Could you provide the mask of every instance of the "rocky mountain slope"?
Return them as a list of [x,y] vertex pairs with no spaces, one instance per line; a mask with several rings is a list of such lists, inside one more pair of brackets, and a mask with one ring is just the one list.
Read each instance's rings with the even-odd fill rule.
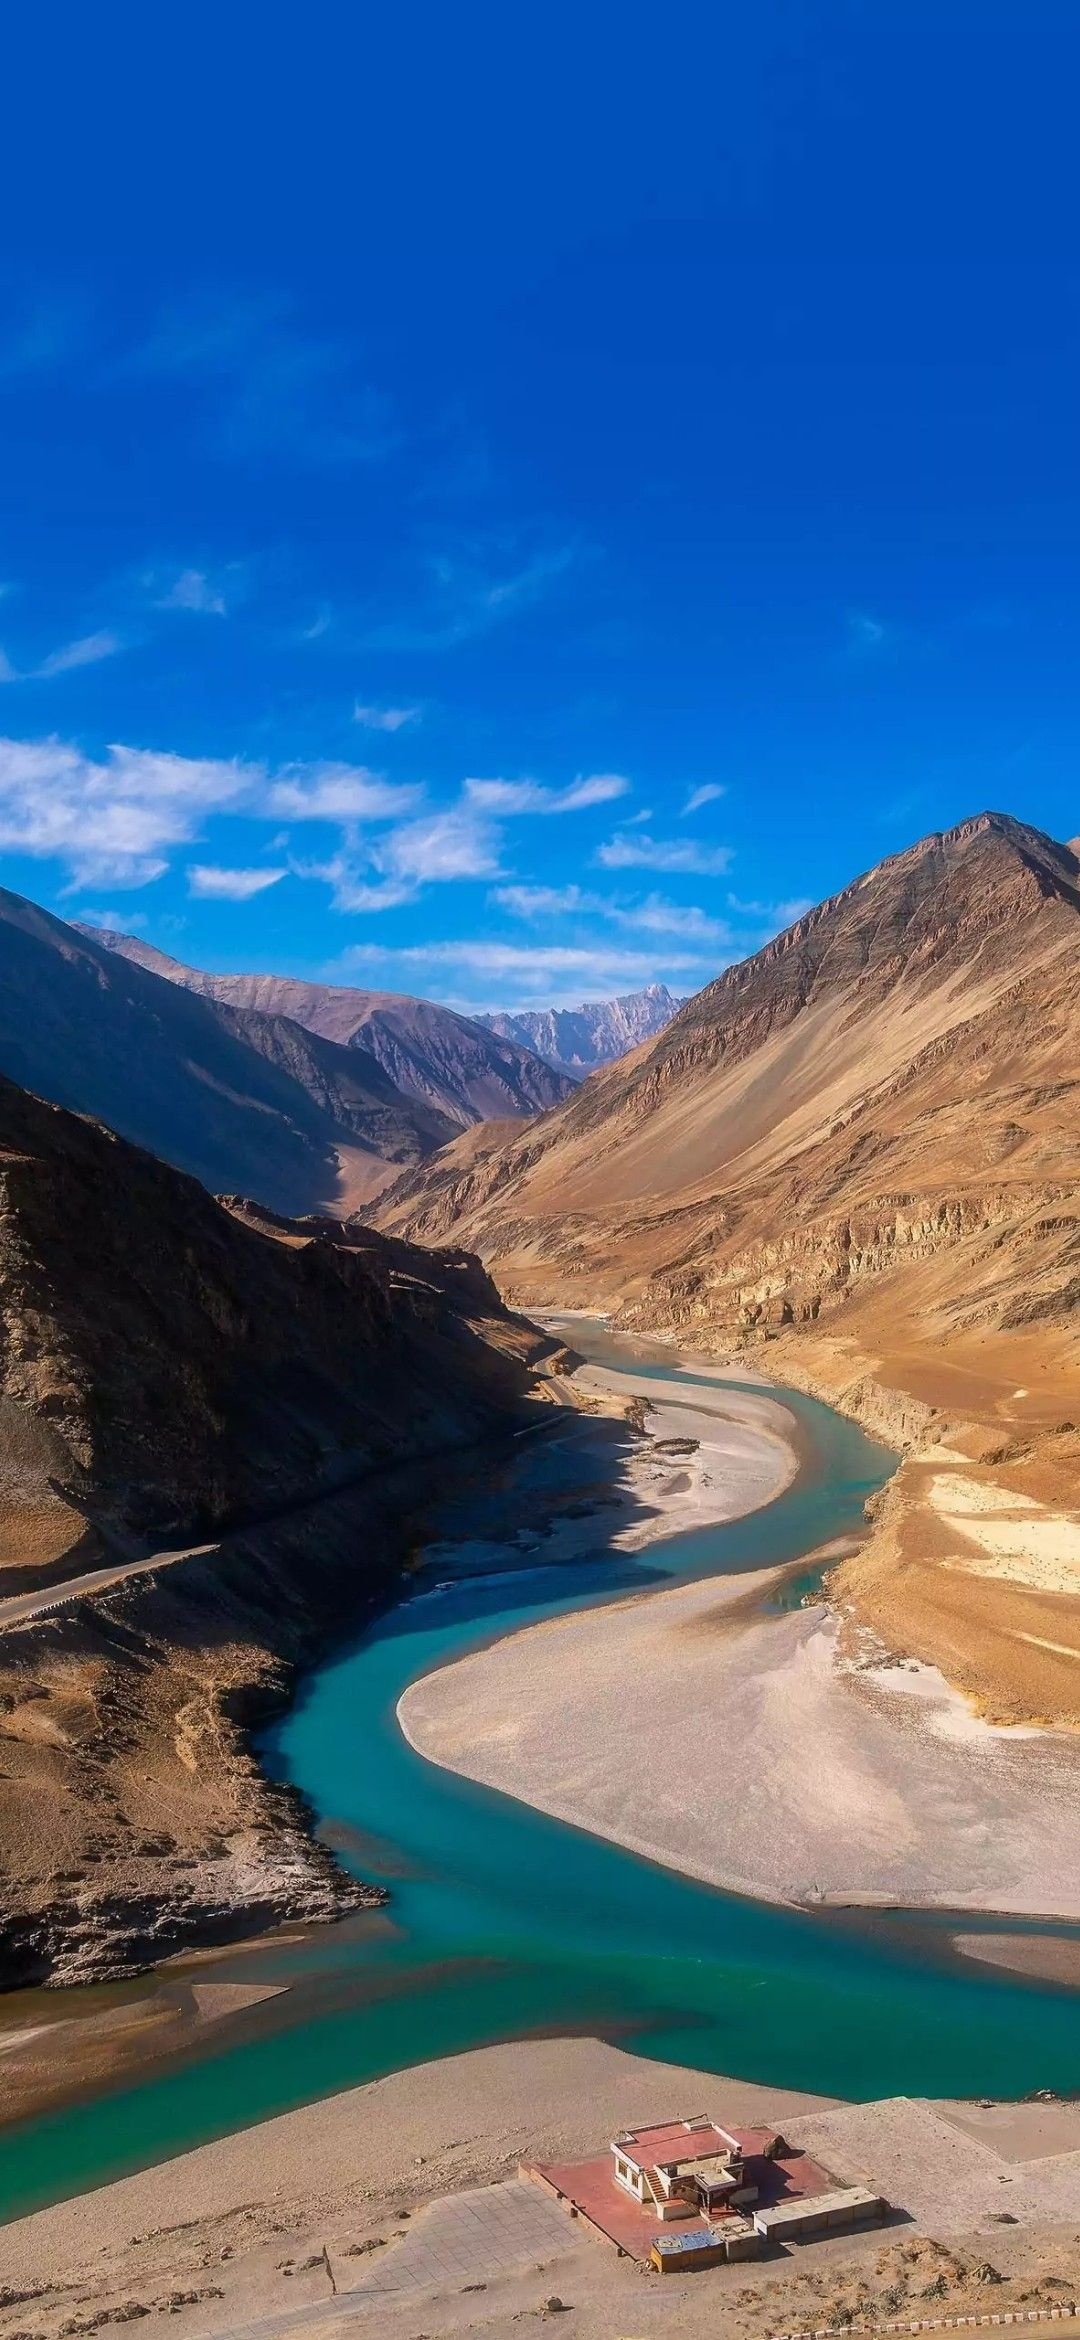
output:
[[307,1838],[290,1797],[262,1780],[247,1750],[245,1726],[285,1694],[292,1670],[369,1603],[401,1562],[409,1516],[430,1494],[440,1462],[519,1423],[543,1340],[507,1314],[479,1263],[458,1251],[434,1255],[327,1221],[298,1223],[214,1200],[200,1185],[102,1129],[0,1082],[0,1599],[31,1584],[52,1584],[109,1561],[199,1542],[212,1548],[37,1621],[0,1630],[0,1985],[120,1971],[187,1940],[226,1937],[288,1914],[327,1914],[364,1896]]
[[188,995],[18,896],[0,891],[0,1073],[58,1104],[94,1115],[217,1189],[241,1189],[285,1210],[344,1209],[385,1182],[387,1169],[416,1162],[451,1136],[456,1125],[435,1108],[404,1097],[374,1059],[316,1037],[295,1022]]
[[131,936],[92,930],[97,945],[207,1000],[272,1017],[286,1017],[322,1038],[374,1059],[403,1096],[446,1117],[458,1129],[492,1117],[524,1118],[558,1103],[570,1091],[571,1081],[511,1035],[506,1037],[433,1002],[401,995],[316,983],[275,975],[218,975],[191,968]]
[[[1025,1551],[1024,1504],[1070,1508],[1069,1475],[1080,1386],[1080,870],[1077,852],[1006,816],[986,813],[882,863],[690,1001],[660,1035],[523,1133],[475,1133],[390,1189],[379,1222],[425,1240],[468,1240],[519,1303],[608,1307],[622,1324],[655,1328],[718,1351],[770,1342],[769,1369],[830,1394],[905,1447],[944,1435],[999,1477],[990,1507],[1014,1493],[1012,1536],[976,1537],[918,1481],[922,1542],[902,1539],[873,1583],[873,1556],[855,1588],[862,1609],[896,1646],[918,1647],[998,1711],[1048,1711],[1080,1720],[1080,1628],[1039,1606],[1072,1594],[1051,1560],[1080,1536],[1042,1524],[1048,1567]],[[913,1558],[917,1547],[940,1567],[932,1583]]]
[[637,992],[604,1001],[583,1003],[573,1010],[555,1009],[483,1015],[475,1019],[488,1030],[527,1047],[575,1081],[602,1065],[613,1062],[666,1027],[683,1003],[663,983],[654,983]]

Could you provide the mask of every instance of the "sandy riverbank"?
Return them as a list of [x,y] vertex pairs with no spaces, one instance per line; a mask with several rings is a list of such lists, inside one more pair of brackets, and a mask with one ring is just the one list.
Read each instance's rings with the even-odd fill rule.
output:
[[[799,1468],[794,1418],[776,1397],[724,1389],[691,1408],[673,1400],[672,1385],[645,1372],[634,1377],[587,1367],[557,1386],[567,1404],[540,1436],[526,1439],[479,1484],[469,1481],[436,1515],[444,1537],[424,1547],[424,1577],[525,1564],[569,1566],[600,1554],[633,1555],[664,1537],[743,1514],[776,1498]],[[155,1974],[101,1991],[8,1993],[0,2006],[0,2070],[5,2115],[18,2119],[113,2077],[131,2077],[164,2060],[197,2051],[208,2024],[224,2048],[277,2028],[281,2013],[263,1989],[252,1985],[247,1962],[219,1953],[206,1967],[207,1986],[196,1985],[182,1963],[159,1965]],[[374,1910],[348,1922],[344,1931],[385,1923]],[[224,1955],[225,1980],[212,2004],[205,1995]],[[302,1973],[291,1985],[290,2009],[306,1986]],[[381,1847],[380,1868],[393,1856]],[[363,1863],[365,1847],[352,1843]]]
[[[717,1373],[715,1392],[678,1386],[647,1371],[629,1373],[589,1364],[578,1369],[567,1389],[575,1404],[618,1414],[634,1408],[639,1435],[624,1442],[615,1462],[598,1446],[597,1466],[613,1473],[607,1504],[610,1526],[603,1545],[633,1551],[663,1537],[739,1518],[774,1501],[794,1479],[803,1460],[796,1418],[776,1395],[731,1388]],[[572,1522],[554,1517],[549,1528],[547,1550],[553,1554],[551,1538],[563,1538]]]
[[100,2260],[110,2259],[110,2279],[147,2281],[199,2266],[209,2244],[242,2244],[253,2253],[269,2243],[267,2278],[283,2255],[282,2232],[317,2232],[320,2242],[343,2245],[438,2194],[511,2176],[524,2155],[555,2157],[584,2150],[631,2120],[660,2120],[676,2105],[695,2113],[721,2093],[734,2118],[783,2120],[793,2113],[822,2113],[838,2101],[649,2062],[592,2039],[554,2038],[486,2047],[354,2087],[205,2146],[0,2229],[0,2266],[7,2285],[104,2272]]
[[[837,1624],[823,1607],[782,1615],[762,1615],[761,1603],[779,1571],[642,1594],[608,1607],[544,1621],[417,1681],[399,1702],[401,1728],[424,1756],[661,1862],[730,1889],[777,1901],[885,1902],[1080,1917],[1080,1774],[1072,1738],[997,1732],[982,1724],[931,1669],[851,1668],[839,1656]],[[723,1766],[700,1763],[702,1724],[723,1735]],[[761,1781],[767,1781],[771,1825],[759,1826]]]
[[[940,2315],[981,2306],[1048,2307],[1080,2290],[1080,2108],[1063,2104],[981,2107],[902,2099],[852,2106],[651,2062],[589,2039],[549,2039],[493,2047],[417,2067],[284,2115],[0,2230],[0,2335],[62,2340],[137,2319],[148,2340],[167,2328],[203,2340],[299,2317],[299,2330],[406,2340],[468,2334],[511,2340],[545,2322],[545,2301],[561,2299],[559,2329],[578,2340],[756,2340],[761,2333],[887,2314]],[[848,2183],[868,2176],[903,2213],[902,2224],[882,2233],[840,2234],[763,2264],[733,2266],[684,2285],[644,2281],[636,2265],[555,2218],[544,2243],[494,2267],[476,2239],[488,2198],[473,2190],[514,2181],[520,2160],[597,2152],[625,2124],[703,2111],[733,2122],[771,2121]],[[421,2270],[404,2296],[344,2297],[401,2253]],[[433,2284],[422,2263],[434,2220],[450,2255]],[[494,2215],[509,2215],[508,2197],[493,2196]]]

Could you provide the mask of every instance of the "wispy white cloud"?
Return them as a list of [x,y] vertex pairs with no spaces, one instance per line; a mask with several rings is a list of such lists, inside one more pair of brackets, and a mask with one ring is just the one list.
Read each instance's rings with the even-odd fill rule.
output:
[[225,616],[229,608],[224,577],[212,577],[208,572],[195,568],[185,568],[178,571],[168,583],[151,575],[146,582],[154,595],[154,606],[159,609]]
[[683,817],[691,815],[706,805],[723,797],[726,793],[726,785],[717,783],[706,783],[690,790],[682,809]]
[[208,812],[230,808],[249,796],[263,777],[262,770],[231,759],[193,758],[117,745],[108,748],[103,759],[94,759],[75,746],[54,737],[35,741],[0,739],[0,850],[62,861],[78,886],[94,883],[139,887],[164,873],[169,848],[189,841]]
[[498,831],[467,806],[454,806],[395,828],[371,850],[374,864],[382,875],[417,885],[460,879],[486,878],[500,874],[500,843]]
[[257,896],[281,881],[288,872],[283,868],[229,868],[216,865],[196,864],[189,867],[187,873],[189,893],[197,897],[242,902]]
[[590,808],[622,797],[630,791],[630,781],[619,774],[582,775],[566,787],[555,789],[529,778],[515,780],[471,778],[465,780],[465,795],[470,802],[491,813],[511,817],[534,814],[547,815]]
[[620,923],[656,935],[677,935],[684,939],[726,945],[735,939],[728,923],[714,918],[699,906],[676,903],[656,894],[650,894],[641,902],[617,914]]
[[72,641],[47,656],[35,670],[36,676],[43,679],[55,677],[102,661],[118,653],[124,647],[119,637],[110,631],[102,630]]
[[885,621],[863,609],[852,609],[847,612],[845,623],[845,644],[850,655],[863,658],[876,656],[889,650],[894,646],[896,638],[895,629]]
[[392,782],[366,767],[327,763],[297,767],[277,778],[269,790],[268,805],[275,815],[298,821],[316,820],[339,823],[376,822],[399,818],[417,807],[424,793],[419,785]]
[[796,922],[814,907],[814,899],[810,897],[792,897],[777,901],[745,900],[730,892],[727,897],[728,906],[737,914],[768,922],[777,931]]
[[657,979],[659,973],[696,976],[703,981],[716,972],[716,962],[686,951],[666,955],[658,968],[655,954],[604,946],[527,946],[469,938],[461,940],[397,947],[368,943],[350,946],[326,972],[330,975],[354,975],[357,970],[379,967],[399,970],[444,992],[448,970],[465,992],[462,1005],[497,1005],[511,995],[517,1005],[545,1005],[575,1002],[585,994],[599,996]]
[[576,539],[522,551],[516,543],[470,544],[460,549],[422,554],[413,605],[396,618],[376,621],[365,636],[364,647],[377,651],[443,651],[478,637],[536,603],[582,558],[582,548]]
[[553,809],[563,811],[586,809],[621,798],[630,792],[631,782],[624,776],[612,773],[582,775],[564,791]]
[[728,922],[715,919],[698,906],[678,903],[654,893],[636,901],[602,896],[573,884],[561,887],[510,884],[493,889],[491,900],[512,915],[535,924],[557,919],[600,919],[624,929],[659,935],[675,935],[686,941],[723,945],[735,940]]
[[346,854],[340,854],[321,864],[294,864],[294,874],[324,882],[332,888],[332,907],[337,911],[348,914],[375,914],[402,906],[416,900],[417,882],[410,878],[389,878],[371,882]]
[[366,705],[356,701],[353,711],[353,720],[362,727],[377,732],[393,734],[419,721],[421,713],[420,706],[388,706]]
[[151,338],[128,360],[127,372],[186,381],[208,406],[211,442],[221,454],[240,459],[270,456],[296,464],[341,467],[383,460],[399,442],[400,432],[387,400],[357,373],[351,350],[305,331],[285,300],[209,295],[166,313]]
[[[116,744],[96,759],[72,743],[54,737],[40,740],[0,739],[0,849],[63,861],[77,883],[144,885],[164,873],[172,849],[193,842],[207,818],[226,811],[269,823],[284,816],[296,821],[324,820],[346,828],[358,822],[399,822],[403,856],[419,859],[421,840],[410,841],[410,824],[401,817],[416,810],[422,791],[392,784],[363,767],[327,763],[296,764],[272,773],[263,763],[235,758],[196,758]],[[498,866],[489,856],[484,874]]]
[[108,908],[81,907],[79,914],[82,923],[110,933],[125,933],[143,928],[147,925],[147,918],[138,912]]
[[602,914],[602,899],[573,884],[562,887],[516,883],[495,888],[490,898],[494,904],[508,911],[511,915],[534,923],[550,918],[583,915]]
[[68,673],[100,662],[120,652],[125,647],[119,636],[110,631],[102,630],[66,643],[44,657],[38,664],[27,668],[16,668],[5,652],[0,651],[0,682],[14,682],[53,679]]
[[313,619],[305,626],[300,629],[299,640],[309,642],[322,638],[331,628],[334,619],[329,605],[324,604],[319,609]]
[[708,875],[724,874],[730,866],[733,856],[732,849],[725,846],[707,846],[695,840],[661,840],[638,830],[633,836],[621,831],[599,847],[596,858],[602,866],[610,869],[643,868],[657,872]]

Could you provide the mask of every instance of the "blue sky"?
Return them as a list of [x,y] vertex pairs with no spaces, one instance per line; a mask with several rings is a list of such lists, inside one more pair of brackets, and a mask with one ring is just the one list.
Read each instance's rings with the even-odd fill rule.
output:
[[9,30],[0,291],[0,879],[68,915],[106,917],[201,965],[308,972],[485,1007],[596,997],[656,978],[690,991],[846,878],[926,831],[993,804],[1068,837],[1079,829],[1080,267],[1074,105],[1080,38],[1074,0],[670,7],[648,13],[584,6],[209,11],[43,8]]

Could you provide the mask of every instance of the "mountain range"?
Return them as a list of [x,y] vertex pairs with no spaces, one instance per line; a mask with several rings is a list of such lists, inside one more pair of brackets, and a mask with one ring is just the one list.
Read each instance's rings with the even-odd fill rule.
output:
[[534,1055],[431,1003],[260,978],[204,977],[127,938],[68,924],[15,894],[0,891],[0,1074],[53,1102],[93,1116],[219,1191],[246,1193],[283,1212],[347,1212],[403,1167],[416,1163],[490,1110],[510,1120],[568,1095],[571,1083]]
[[730,1338],[849,1313],[893,1273],[935,1254],[942,1260],[932,1307],[952,1328],[1068,1315],[1077,1297],[1076,1221],[1031,1219],[1032,1208],[1059,1204],[1076,1168],[1080,863],[1075,852],[1002,815],[983,815],[879,865],[689,1001],[653,1042],[593,1078],[523,1135],[472,1132],[387,1191],[379,1221],[426,1237],[452,1230],[475,1242],[522,1299],[577,1299],[621,1309],[623,1320],[683,1331],[704,1324]]
[[[830,1397],[912,1456],[891,1488],[872,1547],[840,1577],[853,1613],[891,1649],[927,1658],[1002,1721],[1049,1715],[1080,1724],[1079,1645],[1065,1554],[1075,1545],[1080,1413],[1080,859],[1077,851],[1004,814],[984,813],[880,863],[688,1002],[656,1038],[585,1084],[526,1131],[474,1129],[394,1183],[375,1206],[378,1223],[417,1240],[468,1242],[518,1306],[610,1311],[617,1326],[660,1333],[712,1354],[760,1355],[769,1372]],[[979,1511],[1030,1524],[980,1531],[1003,1555],[982,1568],[965,1522]],[[950,1510],[949,1477],[966,1455],[985,1477]]]
[[569,1090],[570,1080],[537,1057],[530,1044],[426,999],[270,975],[222,975],[191,968],[132,936],[83,928],[99,946],[193,994],[237,1011],[290,1020],[323,1040],[373,1058],[403,1096],[463,1127],[484,1119],[524,1117],[558,1102]]
[[579,1080],[598,1067],[616,1060],[663,1029],[683,1004],[663,983],[654,983],[637,992],[605,1001],[585,1002],[573,1009],[527,1010],[480,1015],[476,1020],[489,1031],[528,1048],[571,1079]]

